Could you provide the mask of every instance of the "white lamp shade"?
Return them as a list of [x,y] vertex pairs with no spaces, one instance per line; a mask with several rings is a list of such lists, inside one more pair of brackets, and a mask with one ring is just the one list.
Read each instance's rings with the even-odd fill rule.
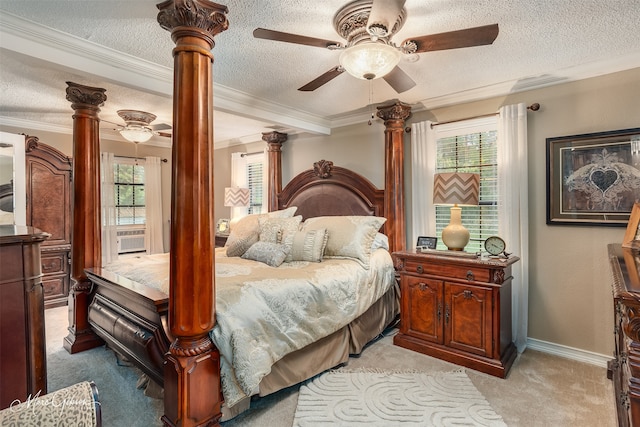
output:
[[230,187],[225,188],[224,202],[224,206],[229,207],[244,207],[249,206],[250,198],[250,191],[248,188]]
[[367,42],[358,44],[347,48],[341,53],[339,60],[340,64],[348,73],[357,78],[370,80],[382,77],[392,71],[400,61],[402,53],[395,47],[382,43]]

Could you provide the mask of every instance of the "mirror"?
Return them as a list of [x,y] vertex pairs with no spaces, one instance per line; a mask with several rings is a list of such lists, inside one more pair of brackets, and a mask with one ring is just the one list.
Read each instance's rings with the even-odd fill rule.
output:
[[0,132],[0,224],[7,224],[26,225],[26,182],[25,167],[25,136],[23,135]]

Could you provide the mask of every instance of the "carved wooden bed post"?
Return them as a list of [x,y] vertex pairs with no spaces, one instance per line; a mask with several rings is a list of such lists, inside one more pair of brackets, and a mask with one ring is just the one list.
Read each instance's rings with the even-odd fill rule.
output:
[[288,136],[287,134],[275,131],[262,133],[262,138],[268,145],[269,164],[268,191],[269,196],[268,205],[268,211],[274,211],[278,210],[278,196],[282,191],[282,153],[281,148],[283,143],[287,140]]
[[103,342],[90,328],[88,321],[88,308],[90,301],[90,291],[92,286],[83,269],[101,266],[101,239],[99,135],[99,108],[106,100],[105,89],[85,86],[67,81],[66,99],[72,102],[71,106],[74,111],[73,120],[73,199],[71,263],[71,278],[72,284],[69,296],[69,335],[64,339],[63,346],[70,353],[77,353],[99,345]]
[[390,252],[404,250],[406,246],[405,215],[404,182],[404,144],[403,137],[405,121],[411,114],[411,107],[399,101],[393,104],[378,107],[377,116],[384,120],[385,130],[385,218],[393,217],[394,221],[387,221],[386,225],[389,238]]
[[213,152],[213,92],[212,71],[214,36],[228,28],[227,7],[205,0],[169,0],[158,4],[158,21],[161,27],[169,31],[176,46],[173,50],[174,61],[173,128],[172,161],[173,165],[172,188],[169,324],[174,340],[164,361],[164,399],[165,413],[162,419],[166,425],[187,427],[217,425],[221,415],[220,361],[219,354],[208,335],[215,324],[215,297],[213,199],[214,189]]

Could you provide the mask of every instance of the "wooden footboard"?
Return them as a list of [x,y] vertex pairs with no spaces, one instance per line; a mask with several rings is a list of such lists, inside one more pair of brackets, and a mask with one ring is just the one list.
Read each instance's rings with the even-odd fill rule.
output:
[[116,352],[138,367],[159,385],[163,386],[163,359],[173,339],[170,335],[168,327],[168,297],[162,293],[100,268],[86,269],[87,276],[95,288],[95,293],[89,308],[89,322],[94,331]]

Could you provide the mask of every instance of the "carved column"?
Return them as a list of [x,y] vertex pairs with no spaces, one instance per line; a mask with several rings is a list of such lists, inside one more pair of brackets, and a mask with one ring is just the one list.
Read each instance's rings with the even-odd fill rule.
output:
[[268,189],[269,198],[268,203],[268,211],[274,211],[279,209],[278,196],[282,190],[282,172],[281,149],[282,145],[287,139],[289,135],[275,131],[262,133],[262,138],[268,145],[269,166]]
[[404,142],[403,138],[405,122],[411,115],[411,107],[399,101],[393,104],[378,107],[377,116],[384,120],[385,128],[385,217],[391,219],[385,224],[391,252],[404,250],[406,246],[405,213],[404,182]]
[[64,339],[63,346],[70,353],[76,353],[102,344],[102,340],[91,330],[88,321],[88,310],[91,294],[91,284],[84,272],[84,268],[101,267],[101,261],[100,164],[99,142],[99,108],[106,100],[105,89],[85,86],[67,81],[66,97],[74,111],[73,120],[73,142],[72,175],[73,183],[71,257],[71,287],[68,300],[69,326],[69,335]]
[[161,419],[166,425],[187,427],[218,425],[222,401],[219,377],[220,367],[219,353],[208,335],[215,324],[215,299],[213,197],[214,192],[213,149],[213,91],[212,72],[214,36],[228,28],[227,7],[205,0],[170,0],[159,4],[158,21],[161,27],[169,31],[176,46],[173,51],[174,60],[173,127],[172,162],[173,166],[172,191],[169,326],[175,339],[165,357],[164,370],[164,395],[165,413]]

